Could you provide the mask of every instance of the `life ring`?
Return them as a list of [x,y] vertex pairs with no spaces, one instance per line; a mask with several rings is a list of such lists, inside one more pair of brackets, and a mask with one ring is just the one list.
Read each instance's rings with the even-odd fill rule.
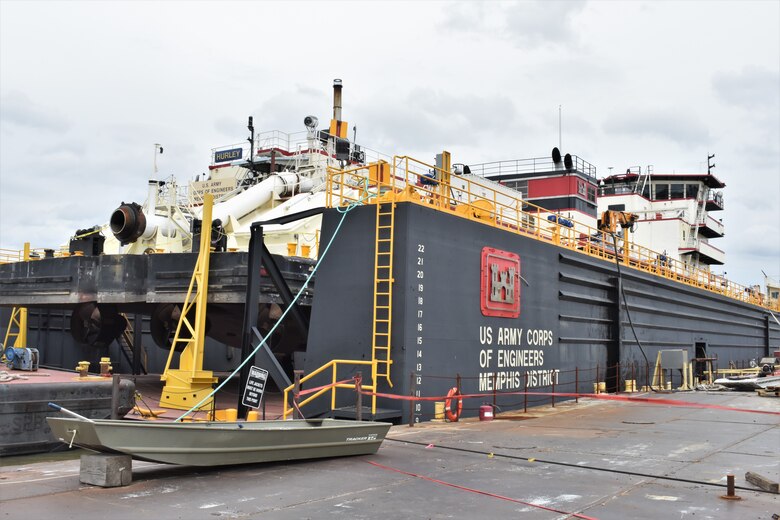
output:
[[[457,422],[462,411],[463,405],[463,400],[459,398],[461,394],[456,386],[448,391],[445,401],[445,414],[447,419],[451,422]],[[457,403],[457,407],[456,409],[451,405],[454,399]]]

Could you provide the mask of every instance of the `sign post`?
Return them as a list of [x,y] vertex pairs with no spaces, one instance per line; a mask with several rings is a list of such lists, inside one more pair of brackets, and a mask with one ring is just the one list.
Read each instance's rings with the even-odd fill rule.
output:
[[256,409],[260,407],[263,394],[269,372],[266,370],[255,366],[251,366],[246,386],[243,393],[242,404],[247,407]]

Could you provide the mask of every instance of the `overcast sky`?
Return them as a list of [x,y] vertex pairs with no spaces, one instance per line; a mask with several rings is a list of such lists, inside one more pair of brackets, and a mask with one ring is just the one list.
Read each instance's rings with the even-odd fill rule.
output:
[[152,173],[154,142],[166,148],[159,161],[160,177],[172,174],[184,182],[207,169],[212,148],[246,139],[246,117],[253,114],[257,130],[303,131],[302,118],[310,113],[327,122],[331,116],[332,79],[344,81],[343,118],[357,127],[358,142],[388,154],[408,154],[429,162],[444,148],[453,153],[453,162],[471,163],[545,156],[558,144],[558,106],[563,106],[563,150],[595,164],[601,177],[631,167],[653,165],[655,172],[705,172],[707,153],[716,153],[714,174],[725,183],[725,211],[712,215],[723,219],[727,235],[713,244],[727,252],[727,266],[714,269],[745,285],[763,282],[761,271],[780,278],[780,1],[748,2],[387,2],[15,2],[0,0],[0,247],[57,247],[79,229],[106,222],[121,201],[143,202]]

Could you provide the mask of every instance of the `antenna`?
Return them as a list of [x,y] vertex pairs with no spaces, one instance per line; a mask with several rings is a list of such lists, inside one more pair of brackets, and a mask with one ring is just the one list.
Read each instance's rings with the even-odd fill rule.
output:
[[161,154],[163,153],[163,148],[159,143],[155,143],[154,146],[154,157],[153,170],[155,175],[155,177],[158,172],[157,161],[157,157],[158,153]]
[[715,154],[708,154],[707,163],[708,176],[710,173],[711,175],[711,170],[716,167],[715,163],[710,164],[710,161],[715,158]]
[[250,135],[247,140],[249,141],[250,145],[250,152],[249,156],[250,170],[254,171],[253,168],[253,156],[254,152],[253,148],[254,144],[254,134],[253,117],[248,115],[248,122],[247,127],[250,132]]

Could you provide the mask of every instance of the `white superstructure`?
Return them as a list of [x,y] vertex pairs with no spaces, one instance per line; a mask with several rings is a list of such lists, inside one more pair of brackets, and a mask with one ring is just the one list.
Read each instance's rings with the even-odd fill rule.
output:
[[693,268],[708,269],[712,265],[721,265],[725,263],[725,253],[714,244],[715,239],[724,236],[725,230],[722,221],[710,214],[723,209],[723,198],[721,190],[726,185],[710,173],[655,173],[649,166],[643,174],[640,168],[631,168],[624,174],[607,177],[600,181],[598,204],[599,213],[609,210],[618,210],[637,214],[639,218],[632,234],[635,243],[663,254],[670,259],[678,260]]

